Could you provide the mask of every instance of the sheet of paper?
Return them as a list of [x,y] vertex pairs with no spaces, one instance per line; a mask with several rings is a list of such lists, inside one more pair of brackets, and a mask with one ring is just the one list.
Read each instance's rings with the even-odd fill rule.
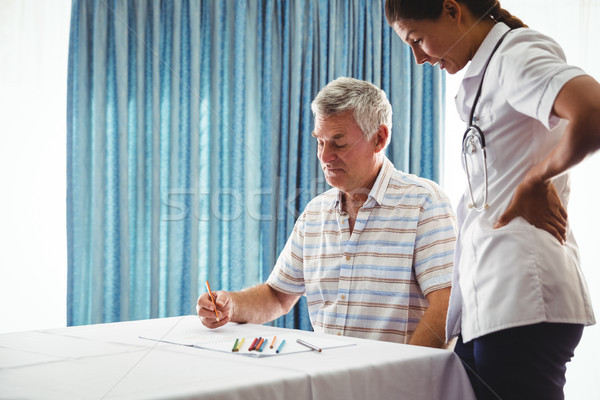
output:
[[[314,351],[316,351],[298,343],[296,339],[300,339],[324,351],[328,349],[351,346],[355,345],[355,343],[338,340],[334,338],[326,338],[315,336],[304,335],[293,333],[287,333],[282,336],[274,336],[273,333],[262,332],[258,332],[250,336],[216,335],[212,334],[208,335],[198,335],[183,337],[170,338],[167,340],[140,336],[141,338],[215,351],[225,352],[247,356],[256,357],[264,357]],[[262,351],[252,350],[248,350],[254,341],[254,339],[263,338],[267,340],[266,345],[262,346]],[[243,343],[237,352],[232,351],[237,338],[239,344],[243,338]],[[277,351],[284,339],[285,344],[278,354]],[[271,346],[275,337],[275,342],[272,349]]]

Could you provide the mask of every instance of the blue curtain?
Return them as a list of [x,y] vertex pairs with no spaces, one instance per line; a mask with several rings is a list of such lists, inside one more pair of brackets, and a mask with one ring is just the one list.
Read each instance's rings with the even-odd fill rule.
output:
[[[398,168],[436,180],[439,176],[444,77],[439,70],[415,65],[410,51],[386,24],[382,0],[235,0],[223,1],[73,0],[71,23],[68,86],[68,325],[73,325],[193,314],[197,295],[203,292],[206,279],[214,289],[237,290],[266,280],[300,212],[311,198],[328,188],[318,167],[315,142],[311,135],[313,122],[309,104],[324,84],[342,75],[371,81],[387,92],[394,108],[392,139],[388,154]],[[275,322],[279,326],[311,329],[303,299],[293,312]]]

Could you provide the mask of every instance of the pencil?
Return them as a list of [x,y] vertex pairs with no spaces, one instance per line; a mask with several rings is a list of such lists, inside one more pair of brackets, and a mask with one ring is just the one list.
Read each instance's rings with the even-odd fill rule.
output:
[[301,339],[297,339],[297,343],[298,343],[315,351],[322,352],[322,349],[305,341]]
[[210,286],[208,281],[205,281],[208,292],[214,307],[214,310],[217,322],[221,322],[220,321],[217,311],[217,308],[211,291]]
[[265,339],[264,341],[258,350],[260,352],[264,352],[262,351],[266,348],[268,340],[268,339]]
[[251,351],[255,348],[255,346],[257,343],[259,339],[257,338],[256,337],[250,346],[248,350]]
[[271,349],[273,349],[276,341],[276,336],[274,336],[274,338],[270,346]]
[[237,349],[237,351],[240,351],[242,348],[242,346],[244,342],[245,338],[243,337],[241,341],[239,343]]
[[239,350],[237,348],[239,339],[237,337],[236,339],[232,349],[232,352],[235,352]]
[[285,339],[284,339],[279,346],[276,351],[276,353],[280,353],[286,343]]
[[262,346],[265,339],[264,338],[260,338],[259,342],[256,345],[254,349],[258,351],[261,347]]

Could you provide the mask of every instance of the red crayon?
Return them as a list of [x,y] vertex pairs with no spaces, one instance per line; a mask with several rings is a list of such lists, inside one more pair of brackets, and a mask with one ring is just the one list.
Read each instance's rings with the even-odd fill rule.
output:
[[251,345],[250,346],[248,350],[248,351],[252,351],[255,347],[256,343],[257,345],[258,339],[259,338],[255,338]]

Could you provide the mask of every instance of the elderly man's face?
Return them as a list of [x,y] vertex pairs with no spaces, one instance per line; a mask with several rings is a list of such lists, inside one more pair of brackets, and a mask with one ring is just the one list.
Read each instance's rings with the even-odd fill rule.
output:
[[318,140],[318,156],[326,179],[329,184],[346,193],[352,193],[363,192],[367,195],[376,178],[380,165],[377,161],[377,153],[381,148],[376,134],[371,140],[367,139],[356,122],[351,111],[340,114],[326,117],[317,115],[313,135]]

